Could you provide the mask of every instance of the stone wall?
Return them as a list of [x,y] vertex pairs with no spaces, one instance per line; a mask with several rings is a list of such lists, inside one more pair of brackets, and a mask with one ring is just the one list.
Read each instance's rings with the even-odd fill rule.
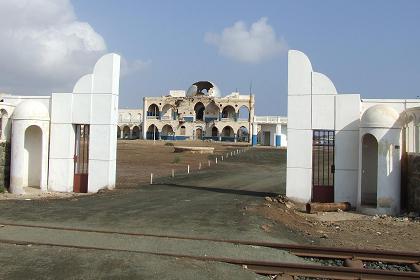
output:
[[406,196],[405,194],[407,210],[420,212],[420,153],[407,153],[407,176],[406,181],[407,185],[406,188]]
[[0,192],[4,191],[4,190],[9,188],[10,176],[10,143],[6,142],[0,142]]

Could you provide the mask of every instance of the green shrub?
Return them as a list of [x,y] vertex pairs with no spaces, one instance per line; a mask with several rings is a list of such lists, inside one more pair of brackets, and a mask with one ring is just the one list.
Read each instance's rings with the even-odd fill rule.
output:
[[179,163],[181,161],[181,157],[177,155],[178,156],[175,156],[172,163]]
[[5,187],[1,185],[0,186],[0,193],[4,193],[5,191]]

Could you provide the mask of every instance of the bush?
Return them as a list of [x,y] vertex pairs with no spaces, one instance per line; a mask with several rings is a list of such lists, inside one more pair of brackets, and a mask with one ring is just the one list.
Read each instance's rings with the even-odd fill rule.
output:
[[175,156],[172,163],[179,163],[181,161],[181,157],[177,155],[178,156]]
[[167,146],[174,146],[174,144],[172,142],[168,142],[163,145]]
[[0,186],[0,193],[4,193],[5,191],[5,187],[1,185]]

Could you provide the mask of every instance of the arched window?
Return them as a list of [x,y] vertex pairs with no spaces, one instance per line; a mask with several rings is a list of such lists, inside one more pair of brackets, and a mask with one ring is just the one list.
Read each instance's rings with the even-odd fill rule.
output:
[[222,141],[234,141],[234,131],[231,126],[227,126],[223,128],[222,133]]
[[232,106],[228,105],[229,106],[225,106],[222,111],[222,118],[227,119],[235,120],[236,118],[236,114],[235,110]]
[[147,116],[153,118],[158,118],[159,116],[159,108],[156,104],[152,104],[148,107]]
[[132,132],[132,139],[138,139],[140,136],[140,128],[138,126],[134,126]]
[[129,126],[124,126],[123,131],[123,138],[125,139],[129,139],[130,137],[130,130]]
[[173,120],[174,118],[174,109],[172,105],[171,104],[167,104],[163,106],[162,110],[162,114],[161,119],[164,120]]
[[205,108],[203,103],[202,102],[198,102],[194,107],[195,114],[196,120],[200,120],[203,121],[204,119],[204,114]]
[[249,110],[247,106],[244,105],[239,108],[239,112],[238,116],[239,120],[244,121],[249,121]]
[[2,109],[0,111],[0,139],[5,139],[4,135],[4,131],[7,123],[8,114],[6,110]]
[[185,135],[186,134],[186,130],[185,126],[181,126],[180,129],[180,135]]
[[164,125],[161,132],[161,139],[166,140],[174,140],[175,133],[174,132],[172,126],[168,125]]
[[212,129],[212,137],[214,137],[218,136],[218,128],[215,126],[213,126]]
[[195,138],[198,140],[201,140],[203,136],[203,130],[200,128],[196,128],[195,134]]
[[242,142],[248,142],[249,140],[249,133],[247,128],[243,126],[242,126],[238,129],[237,136],[237,141]]
[[160,135],[159,136],[159,131],[157,127],[153,124],[149,126],[146,134],[146,139],[151,140],[158,140]]

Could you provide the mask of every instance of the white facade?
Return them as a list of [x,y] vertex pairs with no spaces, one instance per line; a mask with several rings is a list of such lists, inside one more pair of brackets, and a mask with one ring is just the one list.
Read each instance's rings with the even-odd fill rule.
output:
[[107,54],[97,61],[92,73],[81,77],[75,86],[72,93],[53,93],[51,97],[47,96],[41,97],[2,95],[0,103],[2,140],[11,142],[10,191],[16,193],[23,193],[25,187],[35,187],[45,191],[71,192],[74,188],[75,169],[77,165],[76,149],[81,145],[78,139],[77,128],[83,124],[86,141],[82,144],[87,147],[84,151],[83,158],[86,162],[83,173],[86,180],[86,191],[93,192],[106,188],[113,188],[115,184],[116,156],[116,137],[117,131],[120,57],[115,54]]
[[255,134],[253,132],[253,143],[254,147],[258,143],[265,146],[282,147],[287,147],[287,117],[275,116],[254,116],[253,125],[257,127]]
[[118,125],[117,132],[117,139],[139,139],[142,135],[142,131],[143,111],[142,109],[119,109]]
[[[410,138],[413,129],[409,129],[408,112],[420,111],[418,100],[395,100],[363,99],[357,94],[338,94],[333,83],[323,74],[313,71],[311,63],[304,53],[294,50],[289,51],[288,78],[288,144],[287,167],[287,196],[295,200],[303,202],[326,200],[338,202],[346,200],[363,212],[374,213],[397,214],[400,210],[401,157],[403,152],[409,152],[411,147],[417,146],[418,139]],[[313,155],[321,152],[332,158],[326,169],[330,176],[330,181],[318,173],[321,167],[325,171],[325,162],[320,163],[321,159]],[[323,193],[327,189],[322,186],[333,186],[332,193]],[[329,147],[325,148],[324,142],[333,143],[334,148]],[[329,139],[316,136],[328,133]],[[325,149],[329,149],[327,154],[324,153]]]

